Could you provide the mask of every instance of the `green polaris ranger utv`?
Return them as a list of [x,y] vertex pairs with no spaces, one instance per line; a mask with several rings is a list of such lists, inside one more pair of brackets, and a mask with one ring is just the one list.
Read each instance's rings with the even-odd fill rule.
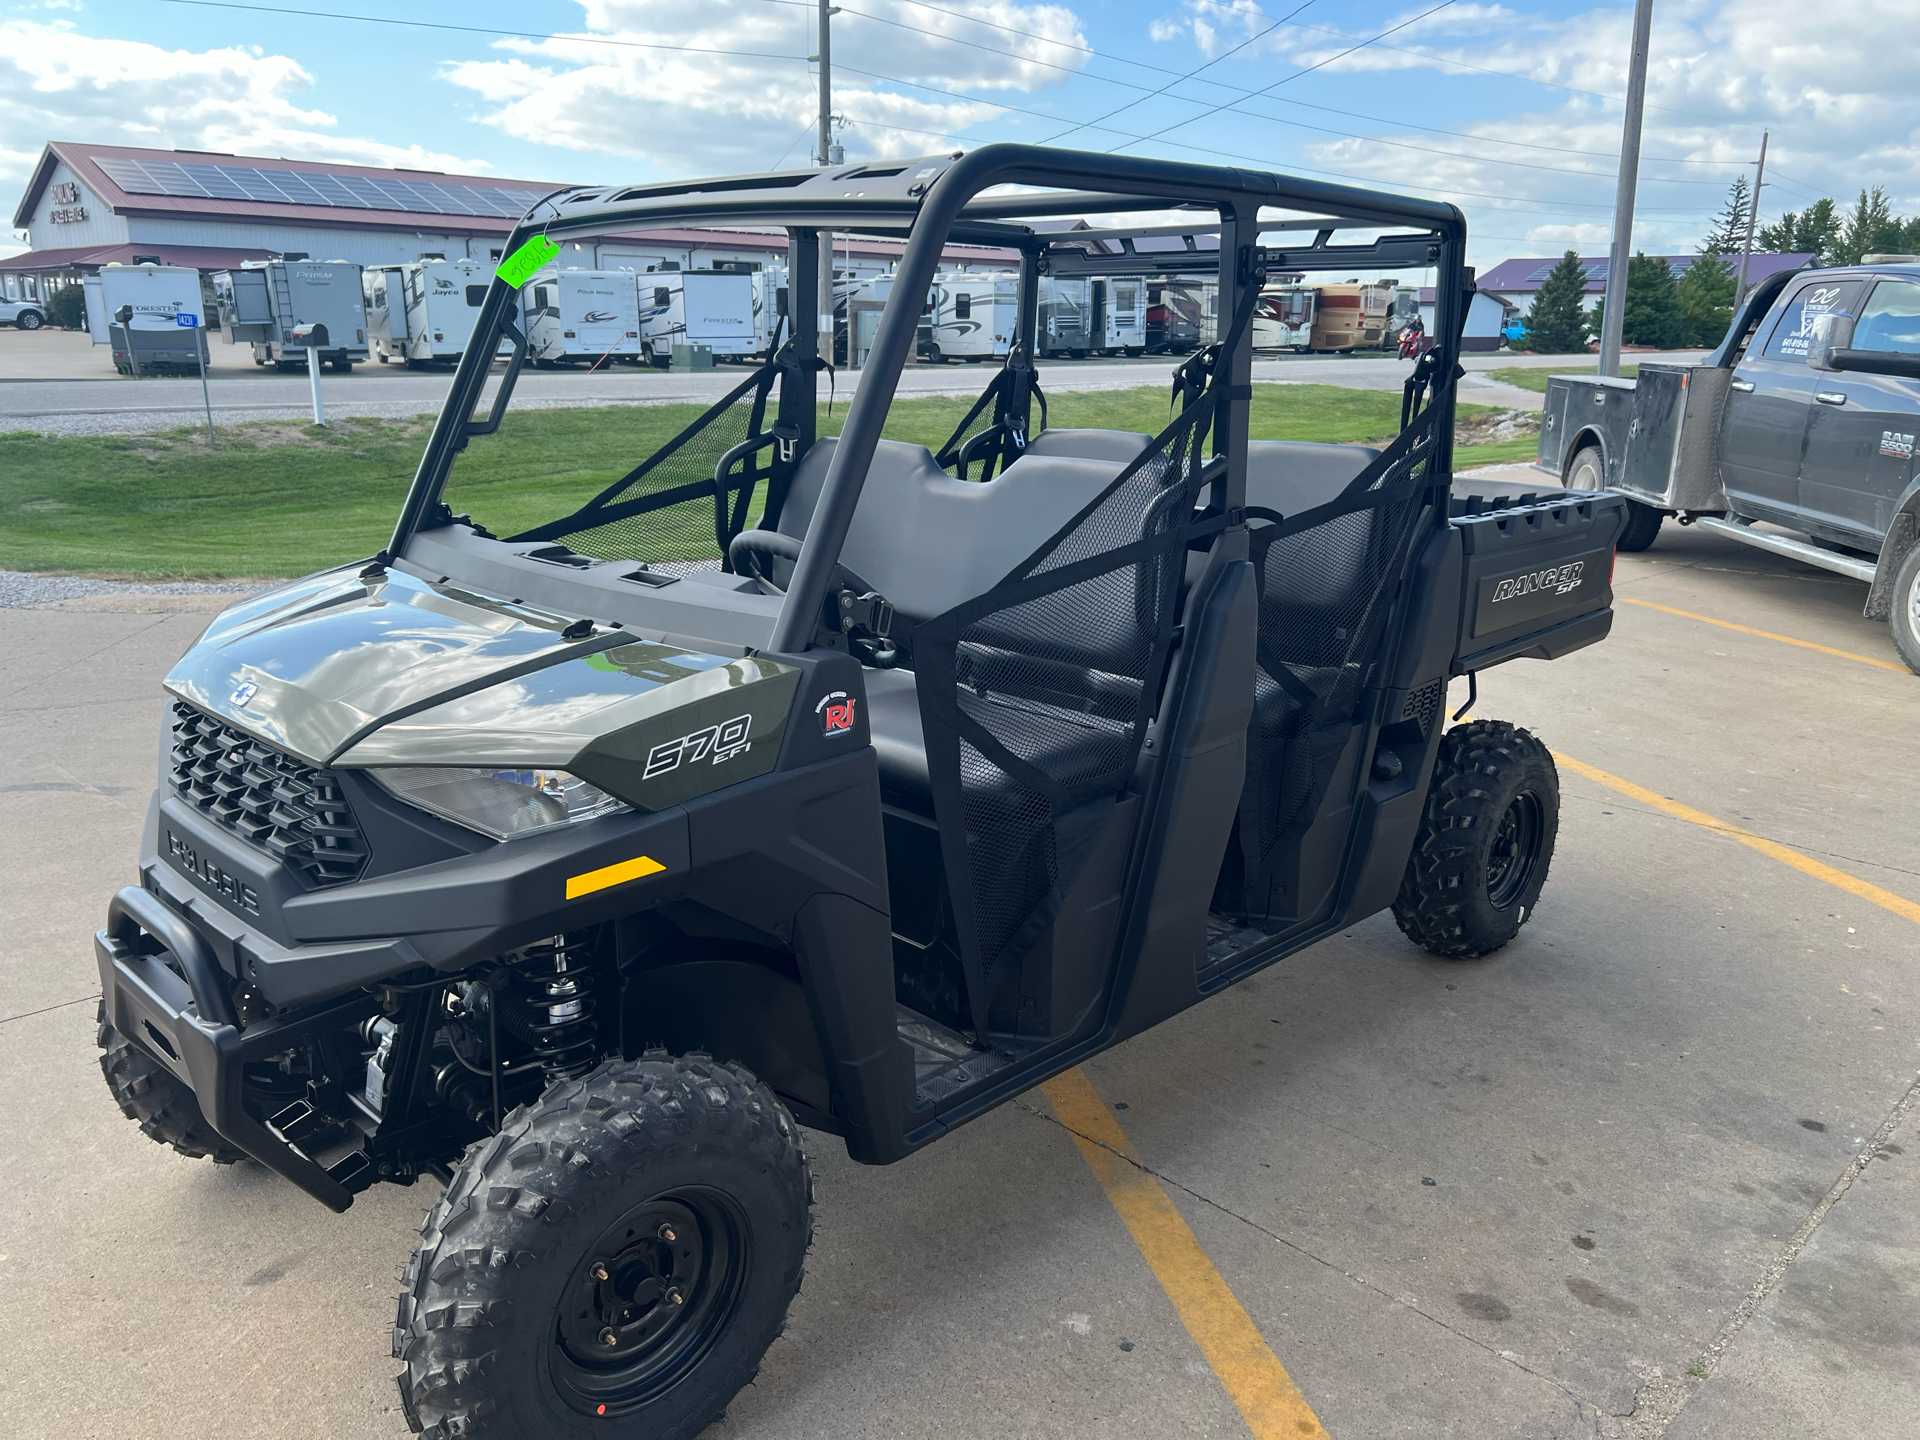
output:
[[[1501,499],[1455,497],[1450,475],[1459,335],[1473,287],[1453,206],[1236,169],[997,144],[960,156],[549,195],[518,223],[385,551],[242,602],[219,617],[167,678],[171,709],[138,871],[97,936],[105,1075],[125,1114],[185,1154],[258,1161],[336,1211],[377,1181],[443,1183],[408,1268],[392,1335],[406,1417],[429,1437],[690,1437],[721,1414],[781,1328],[811,1237],[804,1127],[839,1136],[857,1161],[893,1163],[1033,1086],[1365,916],[1391,907],[1410,939],[1443,956],[1483,955],[1512,939],[1539,899],[1558,828],[1557,776],[1537,739],[1493,720],[1444,729],[1447,681],[1517,657],[1554,658],[1606,636],[1621,499],[1568,491]],[[719,403],[597,495],[531,526],[452,512],[442,495],[464,449],[501,427],[528,351],[516,291],[560,250],[604,234],[693,225],[787,230],[792,315],[814,316],[821,232],[905,239],[894,285],[841,435],[815,433],[822,358],[798,332]],[[1437,342],[1405,382],[1399,436],[1383,448],[1249,441],[1250,316],[1270,272],[1434,270]],[[1166,212],[1219,242],[1155,255],[1166,275],[1218,277],[1220,338],[1177,369],[1161,434],[1050,427],[1035,357],[1039,278],[1138,273],[1126,216]],[[949,242],[1019,254],[1019,333],[1006,362],[938,453],[881,434],[933,274]]]

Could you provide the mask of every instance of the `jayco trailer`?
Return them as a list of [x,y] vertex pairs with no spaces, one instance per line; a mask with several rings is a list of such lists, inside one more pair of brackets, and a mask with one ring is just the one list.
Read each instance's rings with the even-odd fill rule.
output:
[[466,345],[494,272],[492,263],[462,257],[455,260],[431,259],[412,264],[370,267],[363,277],[371,351],[380,364],[398,360],[410,367],[457,362]]
[[641,353],[644,363],[665,367],[675,345],[706,346],[715,358],[745,358],[755,353],[754,286],[752,274],[714,271],[656,272],[639,275]]
[[641,357],[639,298],[634,271],[567,270],[549,271],[522,291],[530,356],[536,366],[608,359],[635,362]]
[[1018,274],[957,272],[936,277],[930,298],[930,322],[920,354],[936,363],[954,357],[978,362],[990,358],[1005,358],[1014,337],[1018,302]]
[[255,262],[213,276],[215,293],[224,314],[229,343],[252,343],[255,365],[274,365],[281,370],[305,367],[307,347],[291,338],[296,326],[324,325],[327,337],[318,350],[318,358],[340,372],[368,358],[366,315],[360,265],[345,261],[315,262],[302,259]]
[[1317,296],[1314,287],[1301,285],[1283,285],[1264,289],[1251,326],[1253,348],[1257,351],[1289,349],[1303,352],[1311,348]]
[[[191,267],[109,264],[101,267],[99,278],[88,277],[84,293],[88,314],[88,327],[94,342],[111,344],[114,367],[122,374],[143,374],[162,370],[196,372],[206,356],[206,313],[198,270]],[[182,325],[177,316],[195,316],[193,326]],[[128,323],[116,318],[124,308],[131,312]]]

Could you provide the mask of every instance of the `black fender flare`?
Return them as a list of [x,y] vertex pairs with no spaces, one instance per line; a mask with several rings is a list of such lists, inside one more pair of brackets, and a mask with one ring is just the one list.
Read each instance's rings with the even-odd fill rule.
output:
[[1866,619],[1883,620],[1890,619],[1894,578],[1907,554],[1920,539],[1920,481],[1916,481],[1909,488],[1893,518],[1882,544],[1877,567],[1862,614]]

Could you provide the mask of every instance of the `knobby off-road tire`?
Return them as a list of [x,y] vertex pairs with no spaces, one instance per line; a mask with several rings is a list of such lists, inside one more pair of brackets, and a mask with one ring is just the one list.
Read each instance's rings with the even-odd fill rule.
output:
[[591,1436],[614,1440],[681,1440],[705,1429],[755,1374],[799,1287],[810,1237],[811,1180],[796,1126],[769,1088],[739,1066],[651,1051],[639,1061],[608,1061],[584,1077],[554,1084],[537,1104],[513,1111],[498,1134],[470,1149],[444,1195],[428,1214],[398,1302],[393,1353],[408,1364],[398,1381],[407,1419],[427,1440],[525,1440]]
[[1467,958],[1485,955],[1509,943],[1532,914],[1547,876],[1557,835],[1559,796],[1557,771],[1549,752],[1533,735],[1506,722],[1477,720],[1450,730],[1442,739],[1422,821],[1393,911],[1400,928],[1414,942],[1440,957]]
[[232,1164],[245,1157],[208,1124],[191,1090],[108,1023],[102,1001],[97,1011],[97,1043],[101,1050],[100,1065],[109,1088],[123,1115],[137,1123],[147,1137],[191,1158],[210,1158],[217,1164]]
[[1896,570],[1889,620],[1893,640],[1900,657],[1916,674],[1920,674],[1920,542],[1909,547]]

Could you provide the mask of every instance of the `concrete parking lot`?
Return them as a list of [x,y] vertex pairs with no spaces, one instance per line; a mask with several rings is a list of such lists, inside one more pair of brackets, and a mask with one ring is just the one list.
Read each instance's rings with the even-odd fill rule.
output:
[[[1652,552],[1619,558],[1614,637],[1559,664],[1515,663],[1484,676],[1475,713],[1528,724],[1563,758],[1561,843],[1538,915],[1508,950],[1472,963],[1428,958],[1379,915],[1095,1060],[1082,1087],[1032,1093],[895,1168],[863,1169],[816,1135],[817,1240],[787,1331],[713,1437],[1229,1436],[1908,1437],[1920,1412],[1920,846],[1919,681],[1898,664],[1884,625],[1859,618],[1864,586],[1670,524]],[[11,752],[0,783],[7,926],[0,948],[0,1145],[8,1173],[0,1232],[0,1430],[13,1437],[371,1437],[404,1435],[387,1348],[395,1281],[432,1188],[374,1190],[336,1217],[258,1168],[190,1162],[152,1144],[117,1113],[95,1065],[92,935],[112,891],[129,880],[154,768],[163,675],[220,600],[118,593],[0,611],[0,702]],[[1128,1226],[1143,1206],[1174,1214],[1144,1249]],[[1300,1398],[1246,1408],[1282,1367]]]
[[[204,402],[199,378],[116,376],[106,348],[92,346],[86,333],[45,329],[30,333],[0,329],[0,428],[75,434],[137,432],[201,422]],[[674,373],[604,366],[596,370],[528,371],[518,383],[514,404],[520,407],[715,401],[744,378],[744,370],[724,365],[712,372]],[[233,347],[216,337],[210,343],[209,395],[216,424],[311,415],[309,383],[304,373],[284,374],[252,365],[250,347]],[[345,377],[322,371],[323,396],[330,414],[395,418],[439,410],[451,374],[367,363]],[[1287,356],[1256,359],[1254,379],[1397,391],[1413,363],[1373,352],[1334,356]],[[1041,362],[1042,383],[1049,391],[1082,391],[1163,385],[1176,356]],[[1492,379],[1486,372],[1504,367],[1560,368],[1592,361],[1499,352],[1466,356],[1459,397],[1469,403],[1538,411],[1544,396]],[[899,394],[976,396],[990,378],[989,366],[957,363],[910,365],[899,380]],[[833,379],[834,393],[843,401],[858,389],[860,372],[840,370]],[[1699,352],[1663,352],[1661,359],[1698,358]]]

